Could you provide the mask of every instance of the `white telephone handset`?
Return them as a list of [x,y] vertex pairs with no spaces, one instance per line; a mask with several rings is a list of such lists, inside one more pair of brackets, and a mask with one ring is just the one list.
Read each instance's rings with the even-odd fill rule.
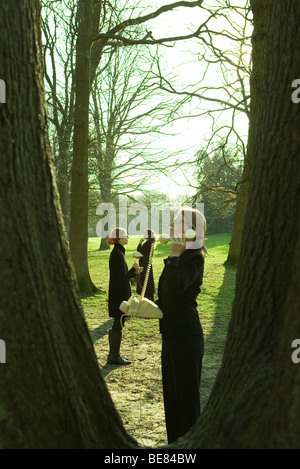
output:
[[160,243],[165,244],[172,242],[175,244],[183,244],[187,241],[192,241],[196,236],[196,232],[192,229],[188,229],[185,233],[183,237],[179,238],[180,237],[170,237],[170,235],[163,234],[159,239]]
[[163,319],[163,314],[159,307],[153,302],[146,298],[140,299],[135,298],[131,296],[128,301],[123,301],[119,307],[122,312],[127,316],[146,318]]

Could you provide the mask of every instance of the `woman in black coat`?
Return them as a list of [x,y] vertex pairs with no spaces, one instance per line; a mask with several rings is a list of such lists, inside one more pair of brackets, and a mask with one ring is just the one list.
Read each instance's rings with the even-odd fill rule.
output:
[[122,301],[126,301],[130,298],[131,294],[130,278],[140,273],[142,269],[136,261],[129,271],[128,268],[125,257],[125,246],[128,242],[128,238],[126,230],[122,228],[117,228],[113,230],[109,239],[109,243],[114,245],[113,249],[110,255],[109,264],[110,274],[108,304],[109,316],[114,318],[114,322],[111,330],[109,330],[109,353],[107,361],[108,364],[125,365],[129,365],[131,361],[124,359],[120,354],[120,348],[122,337],[122,328],[124,327],[125,319],[124,315],[119,308]]
[[[151,250],[152,244],[156,242],[156,236],[154,231],[149,229],[141,239],[137,247],[137,251],[141,253],[143,257],[140,258],[139,263],[140,266],[143,267],[143,271],[138,275],[137,280],[137,287],[136,291],[140,296],[144,283]],[[154,281],[152,265],[151,266],[146,289],[144,297],[150,300],[154,301],[155,286]]]
[[[204,351],[204,339],[197,309],[197,299],[202,282],[204,266],[204,258],[202,254],[202,248],[204,244],[204,235],[206,224],[204,216],[198,211],[182,207],[171,225],[170,233],[171,239],[180,231],[184,233],[189,229],[193,229],[191,241],[184,239],[180,242],[172,242],[168,258],[164,260],[165,266],[158,283],[158,301],[156,302],[163,312],[163,317],[160,321],[160,331],[162,335],[162,352],[161,356],[163,389],[165,413],[168,442],[173,442],[186,433],[200,415],[200,385],[202,362]],[[184,220],[185,230],[181,231],[182,220]]]

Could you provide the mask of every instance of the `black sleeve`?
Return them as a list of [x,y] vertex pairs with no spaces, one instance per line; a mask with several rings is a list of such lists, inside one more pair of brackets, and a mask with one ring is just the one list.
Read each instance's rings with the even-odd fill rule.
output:
[[132,268],[128,270],[127,274],[127,278],[129,279],[133,277],[134,277],[135,273],[136,275],[136,270],[133,266]]
[[202,255],[190,262],[180,265],[180,261],[179,257],[172,257],[165,260],[165,280],[167,289],[175,296],[180,295],[192,285],[195,284],[199,286],[199,288],[202,283],[204,261]]
[[111,258],[111,265],[110,263],[111,275],[114,277],[115,281],[120,283],[120,286],[124,280],[124,279],[128,280],[135,275],[135,269],[133,266],[129,271],[127,265],[127,264],[122,253],[118,252],[116,252]]
[[138,252],[139,252],[145,257],[149,257],[150,252],[151,248],[151,245],[148,240],[141,245],[139,244],[137,248]]

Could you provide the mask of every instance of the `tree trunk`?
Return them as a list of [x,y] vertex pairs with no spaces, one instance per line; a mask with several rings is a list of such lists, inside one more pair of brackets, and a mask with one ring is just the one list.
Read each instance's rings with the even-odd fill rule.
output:
[[[0,334],[6,345],[6,364],[1,364],[0,409],[0,448],[116,448],[134,446],[134,441],[125,432],[100,373],[76,289],[76,282],[68,256],[66,237],[63,231],[57,191],[54,185],[54,168],[47,133],[40,43],[40,30],[38,2],[34,0],[24,0],[21,10],[19,0],[11,0],[0,4],[0,62],[3,67],[3,77],[8,85],[7,103],[1,107],[0,118],[1,133],[0,146],[1,163],[0,182],[0,227],[1,231],[0,260],[1,289],[0,302]],[[113,429],[106,431],[113,424]]]
[[109,250],[110,248],[110,246],[108,242],[108,238],[101,238],[99,249],[99,251]]
[[[98,175],[99,185],[101,196],[101,200],[106,203],[111,201],[111,190],[108,194],[105,189],[105,186],[107,182],[106,179],[102,180],[101,175],[103,171],[105,156],[102,147],[101,131],[100,122],[100,113],[97,98],[97,89],[95,85],[92,88],[92,95],[94,106],[94,111],[93,115],[94,119],[94,124],[96,132],[96,141],[97,149],[95,150],[98,166]],[[100,243],[99,247],[99,251],[109,250],[110,246],[107,239],[102,237]]]
[[76,98],[74,114],[74,138],[72,171],[71,194],[70,244],[71,259],[73,263],[80,292],[85,294],[89,294],[97,290],[90,277],[88,263],[88,152],[89,118],[90,68],[90,46],[92,27],[92,0],[79,0],[77,14],[78,34],[76,48],[76,57],[75,80]]
[[[2,448],[137,448],[136,442],[125,432],[100,373],[77,293],[75,278],[69,259],[56,190],[53,178],[53,163],[49,155],[41,63],[38,5],[37,0],[24,0],[22,11],[17,0],[0,3],[0,60],[2,77],[7,85],[7,103],[1,107],[0,120],[1,131],[0,150],[2,167],[0,174],[0,226],[2,238],[0,246],[0,268],[2,292],[0,298],[0,333],[6,345],[6,356],[0,389],[0,444]],[[300,337],[299,298],[300,255],[300,210],[299,107],[291,101],[291,84],[300,69],[300,35],[300,4],[295,0],[273,0],[268,44],[247,209],[237,279],[236,291],[223,362],[209,401],[200,419],[187,435],[171,446],[184,449],[207,448],[299,448],[300,382],[299,366],[291,361],[291,342]]]
[[253,16],[254,27],[252,37],[252,71],[250,79],[250,92],[251,96],[247,153],[244,163],[244,167],[242,179],[239,190],[237,201],[235,217],[229,252],[225,265],[237,265],[240,256],[242,232],[243,232],[244,219],[247,205],[249,185],[249,180],[251,172],[251,164],[253,152],[253,148],[257,127],[257,122],[259,111],[259,100],[262,83],[262,78],[264,67],[265,58],[266,42],[269,26],[269,20],[271,0],[250,0]]
[[295,0],[285,1],[273,0],[260,105],[260,110],[253,156],[249,195],[242,241],[235,296],[222,367],[219,372],[208,404],[194,433],[186,441],[187,447],[207,447],[236,448],[299,448],[300,434],[300,365],[294,364],[291,359],[293,339],[300,337],[299,309],[300,305],[299,287],[300,269],[300,137],[299,133],[300,117],[299,106],[291,102],[292,82],[299,75],[300,59],[300,3]]
[[67,233],[69,232],[69,224],[70,220],[69,207],[69,198],[70,187],[69,180],[70,162],[69,141],[71,134],[71,129],[67,129],[59,138],[59,145],[58,156],[56,161],[57,175],[57,183],[59,194],[61,207]]

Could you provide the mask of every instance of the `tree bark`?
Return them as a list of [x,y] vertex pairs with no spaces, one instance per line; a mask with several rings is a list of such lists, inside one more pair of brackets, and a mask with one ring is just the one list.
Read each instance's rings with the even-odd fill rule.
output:
[[207,406],[198,425],[186,443],[192,449],[194,443],[200,447],[243,448],[299,448],[300,424],[300,403],[299,366],[291,361],[291,342],[300,336],[299,306],[300,220],[300,139],[299,132],[300,118],[299,107],[291,101],[292,81],[299,75],[300,59],[300,4],[295,0],[286,1],[274,0],[271,7],[270,30],[268,39],[261,97],[259,105],[260,109],[253,155],[249,194],[238,269],[235,297],[222,365]]
[[249,182],[251,171],[251,164],[253,152],[253,148],[257,127],[257,122],[259,111],[259,100],[262,83],[262,78],[264,67],[265,58],[266,42],[269,26],[269,20],[271,0],[250,0],[253,16],[254,27],[252,37],[252,70],[250,80],[250,92],[251,96],[247,153],[244,162],[244,169],[237,199],[235,218],[229,252],[225,265],[237,265],[240,256],[242,232],[243,232],[244,219],[247,205],[249,186]]
[[70,214],[69,208],[70,194],[70,168],[71,166],[70,161],[70,157],[69,142],[71,135],[71,126],[68,124],[66,129],[59,135],[58,154],[56,165],[57,177],[57,184],[60,198],[60,202],[63,216],[67,232],[69,232]]
[[[103,152],[101,135],[100,116],[99,108],[97,98],[97,91],[96,86],[92,86],[92,95],[94,107],[94,124],[96,132],[96,141],[97,149],[95,149],[98,166],[98,176],[100,192],[101,196],[101,200],[106,203],[111,202],[111,170],[108,178],[107,174],[106,177],[101,177],[105,169],[105,164],[107,160],[105,150]],[[108,237],[104,238],[102,236],[99,247],[99,251],[109,250],[110,246],[108,242]],[[109,183],[109,189],[107,192],[106,187]],[[109,163],[111,169],[112,164],[112,160]]]
[[88,262],[88,148],[89,126],[89,105],[90,83],[90,45],[92,34],[92,0],[79,0],[77,14],[78,34],[76,48],[76,57],[75,80],[76,99],[74,113],[74,136],[71,193],[70,240],[70,252],[76,275],[78,286],[81,293],[89,294],[97,290],[90,277]]
[[[0,302],[0,334],[6,345],[6,364],[1,364],[0,409],[0,448],[115,448],[136,446],[134,440],[126,434],[100,373],[79,300],[74,273],[70,262],[60,209],[59,199],[54,180],[54,169],[47,133],[40,40],[39,6],[36,0],[24,0],[21,10],[19,0],[11,0],[0,4],[0,53],[1,75],[7,84],[7,104],[1,106],[0,119],[1,134],[0,143],[1,166],[0,179],[0,227],[1,231],[0,260],[1,289]],[[113,424],[113,429],[107,430]]]

